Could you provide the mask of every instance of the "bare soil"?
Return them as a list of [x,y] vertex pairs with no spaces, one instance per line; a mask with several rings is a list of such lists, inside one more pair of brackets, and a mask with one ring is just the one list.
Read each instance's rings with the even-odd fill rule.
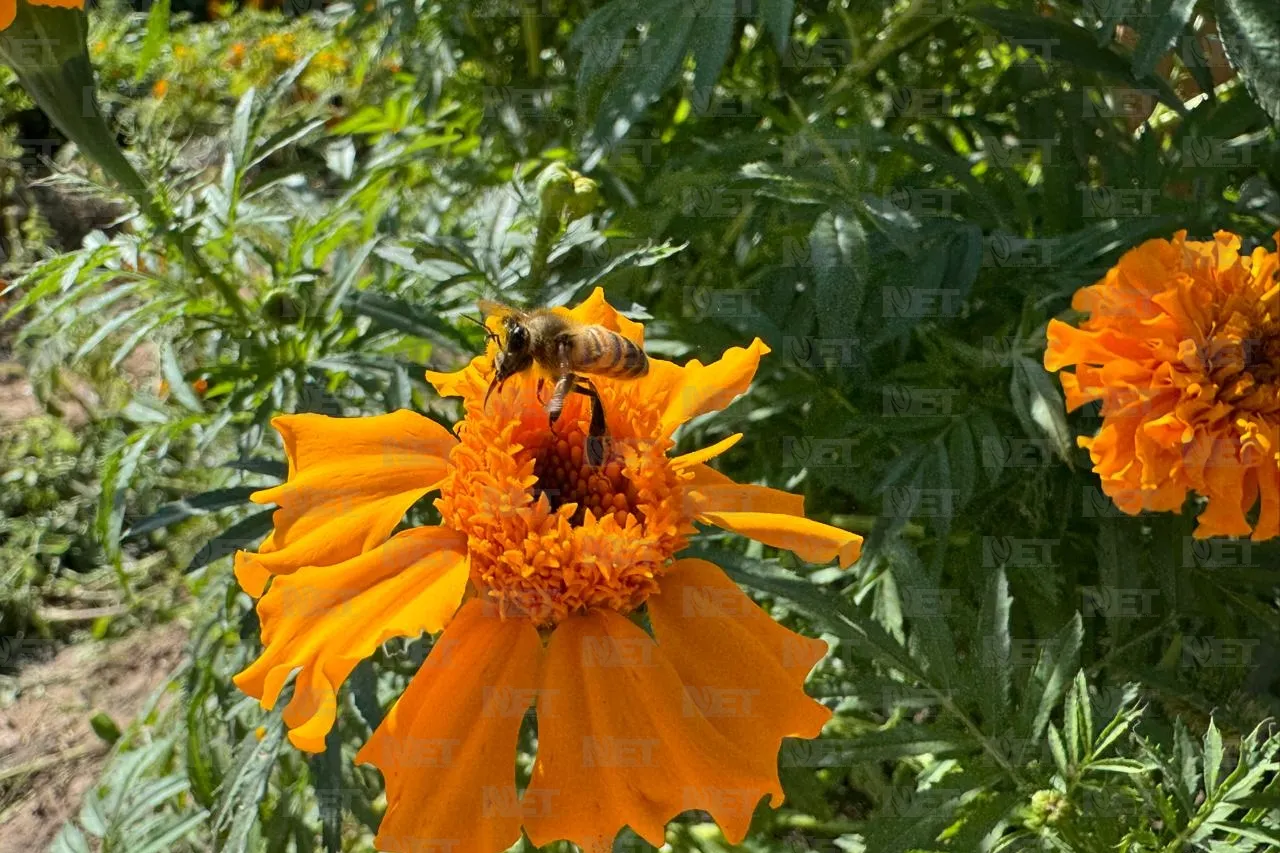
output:
[[0,853],[31,853],[48,848],[66,820],[77,814],[84,792],[93,785],[102,769],[109,747],[92,729],[89,719],[99,711],[107,713],[123,732],[179,663],[186,644],[186,629],[176,624],[144,629],[116,641],[83,643],[63,648],[49,660],[24,667],[16,676],[0,677]]

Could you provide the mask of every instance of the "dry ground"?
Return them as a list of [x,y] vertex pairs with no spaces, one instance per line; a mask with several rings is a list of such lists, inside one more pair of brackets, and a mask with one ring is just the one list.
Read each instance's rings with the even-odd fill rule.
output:
[[177,665],[186,644],[186,631],[176,624],[142,630],[116,641],[87,643],[66,647],[50,660],[25,667],[16,676],[0,678],[0,853],[32,853],[46,849],[66,820],[77,812],[84,792],[96,781],[109,749],[90,727],[90,719],[98,710],[107,713],[123,731]]

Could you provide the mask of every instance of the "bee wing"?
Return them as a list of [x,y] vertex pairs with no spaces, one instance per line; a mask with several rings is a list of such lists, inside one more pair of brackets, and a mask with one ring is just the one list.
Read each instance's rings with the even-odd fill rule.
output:
[[477,304],[479,309],[485,317],[491,316],[502,318],[513,316],[519,317],[525,314],[518,309],[487,299],[480,299]]

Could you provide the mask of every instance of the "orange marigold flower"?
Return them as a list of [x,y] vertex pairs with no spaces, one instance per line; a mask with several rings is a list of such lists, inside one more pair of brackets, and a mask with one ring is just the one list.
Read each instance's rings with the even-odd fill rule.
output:
[[31,5],[84,10],[84,0],[0,0],[0,31],[4,30],[13,24],[20,3]]
[[[1080,437],[1079,443],[1088,449],[1104,490],[1123,512],[1178,511],[1191,490],[1208,500],[1195,533],[1196,537],[1252,535],[1257,541],[1280,535],[1280,294],[1278,255],[1261,248],[1243,256],[1239,237],[1221,230],[1208,242],[1187,241],[1182,230],[1171,240],[1153,239],[1126,253],[1102,281],[1076,292],[1072,308],[1090,314],[1078,329],[1056,320],[1050,322],[1044,365],[1051,371],[1074,365],[1075,372],[1060,374],[1069,410],[1100,399],[1103,424],[1096,437]],[[1260,503],[1256,523],[1246,516]]]
[[169,89],[169,84],[167,80],[161,79],[154,83],[152,90],[153,97],[160,99],[165,97]]
[[[699,521],[741,533],[814,562],[853,563],[862,538],[803,517],[803,498],[766,487],[737,484],[705,463],[734,445],[740,434],[686,455],[670,457],[675,429],[697,415],[721,409],[746,390],[767,347],[759,339],[709,365],[651,360],[647,377],[628,380],[593,377],[608,417],[608,456],[599,468],[583,462],[590,407],[582,396],[572,394],[552,431],[533,370],[514,377],[484,405],[496,343],[459,372],[427,374],[441,395],[462,397],[466,416],[452,432],[411,411],[348,420],[309,414],[277,417],[288,460],[287,482],[253,495],[256,502],[278,505],[274,530],[256,553],[237,553],[236,576],[258,603],[264,651],[235,681],[270,709],[292,672],[298,672],[284,718],[296,747],[319,752],[337,714],[336,692],[359,661],[390,637],[442,631],[423,667],[358,756],[384,774],[389,806],[376,841],[380,850],[405,851],[440,842],[458,853],[499,853],[526,832],[536,846],[565,838],[590,851],[606,851],[624,824],[659,846],[668,820],[691,808],[710,812],[732,842],[742,841],[760,799],[782,800],[776,758],[783,737],[817,737],[831,711],[806,696],[802,684],[827,647],[773,623],[716,565],[678,556]],[[643,327],[617,313],[598,291],[565,316],[606,327],[643,346]],[[514,765],[521,722],[531,707],[538,717],[538,752],[528,788],[517,792]],[[442,525],[392,532],[410,506],[436,488]],[[632,620],[642,608],[651,631]]]

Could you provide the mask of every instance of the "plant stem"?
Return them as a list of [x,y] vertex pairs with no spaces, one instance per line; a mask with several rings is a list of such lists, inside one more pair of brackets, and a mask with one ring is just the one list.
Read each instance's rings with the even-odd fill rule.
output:
[[88,743],[66,749],[59,752],[37,758],[22,764],[8,768],[0,769],[0,783],[16,778],[27,776],[96,752],[104,747],[99,743]]

